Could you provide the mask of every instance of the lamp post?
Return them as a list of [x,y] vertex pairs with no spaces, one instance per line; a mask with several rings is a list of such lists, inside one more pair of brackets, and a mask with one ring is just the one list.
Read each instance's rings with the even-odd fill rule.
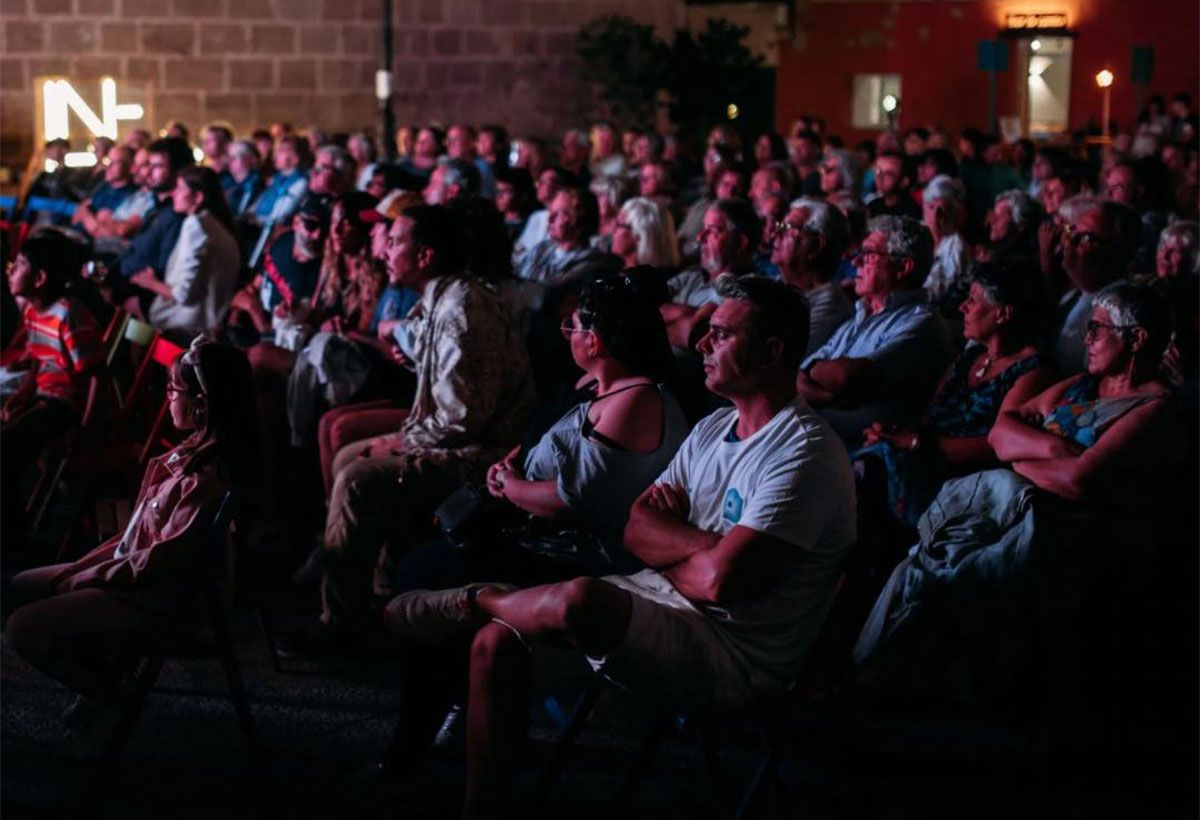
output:
[[381,0],[381,64],[376,73],[375,91],[379,107],[380,123],[380,143],[385,159],[390,162],[396,158],[395,131],[395,122],[391,102],[392,89],[393,27],[392,0]]
[[1114,81],[1115,77],[1112,71],[1106,68],[1097,73],[1095,77],[1096,84],[1102,91],[1102,138],[1106,154],[1111,150],[1110,127],[1111,87]]
[[889,131],[895,131],[897,126],[898,112],[900,101],[894,94],[887,94],[882,99],[880,103],[888,122]]

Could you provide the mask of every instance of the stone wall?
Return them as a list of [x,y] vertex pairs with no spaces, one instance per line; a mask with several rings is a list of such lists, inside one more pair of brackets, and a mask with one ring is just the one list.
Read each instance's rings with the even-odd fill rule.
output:
[[[168,119],[180,119],[194,126],[220,118],[241,131],[282,119],[301,127],[315,122],[330,130],[356,130],[376,125],[374,78],[380,46],[380,0],[0,0],[0,165],[21,166],[32,146],[36,108],[34,77],[58,74],[79,82],[104,76],[150,85],[156,128]],[[592,95],[579,79],[574,37],[581,24],[603,13],[626,13],[666,30],[684,24],[683,0],[394,0],[395,36],[394,108],[398,122],[498,122],[523,133],[549,134],[587,118],[592,110]]]

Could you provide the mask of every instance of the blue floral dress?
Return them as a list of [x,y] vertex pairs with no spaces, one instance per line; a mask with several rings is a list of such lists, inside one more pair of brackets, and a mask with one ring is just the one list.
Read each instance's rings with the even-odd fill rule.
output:
[[[972,438],[986,435],[995,422],[1004,398],[1019,378],[1039,366],[1041,359],[1036,353],[1015,362],[989,381],[973,386],[969,384],[970,371],[975,368],[982,351],[980,345],[972,344],[967,346],[952,365],[950,373],[926,414],[926,422],[931,431],[938,436],[957,438]],[[861,448],[852,454],[852,460],[872,455],[882,461],[887,471],[888,505],[900,521],[913,527],[949,474],[941,459],[928,451],[912,452],[898,449],[889,442],[881,442]]]

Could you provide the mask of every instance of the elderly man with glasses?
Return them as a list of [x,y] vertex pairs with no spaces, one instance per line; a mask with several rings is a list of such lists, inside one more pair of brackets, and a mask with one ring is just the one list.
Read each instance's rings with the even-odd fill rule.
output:
[[929,304],[922,285],[932,263],[932,237],[922,224],[908,217],[883,216],[872,220],[856,261],[855,293],[860,297],[852,317],[839,327],[824,345],[803,362],[797,388],[833,426],[850,450],[862,444],[863,430],[876,421],[888,426],[909,423],[920,413],[954,353],[946,323]]
[[833,281],[849,240],[849,231],[846,219],[836,207],[816,198],[804,197],[793,201],[787,214],[775,226],[771,261],[778,267],[785,282],[805,292],[810,304],[810,335],[806,356],[818,350],[853,313],[853,306],[839,285]]

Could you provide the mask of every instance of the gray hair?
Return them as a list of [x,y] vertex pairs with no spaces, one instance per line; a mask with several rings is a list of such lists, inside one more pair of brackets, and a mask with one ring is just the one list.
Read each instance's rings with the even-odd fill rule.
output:
[[338,175],[345,178],[349,178],[353,175],[356,165],[355,161],[348,151],[334,144],[324,144],[317,149],[314,156],[318,159],[322,157],[328,158],[332,163]]
[[1072,222],[1084,213],[1103,210],[1103,200],[1087,194],[1079,194],[1064,200],[1061,204],[1057,213],[1060,218],[1066,222]]
[[637,240],[638,246],[637,263],[662,268],[672,268],[677,266],[680,260],[673,217],[665,206],[651,199],[643,197],[634,197],[624,203],[620,211],[620,218],[628,223]]
[[625,192],[625,183],[623,179],[616,177],[598,176],[592,180],[589,186],[590,190],[600,199],[606,199],[610,204],[615,206],[620,205]]
[[1135,284],[1119,281],[1107,286],[1097,293],[1092,302],[1092,309],[1105,309],[1120,333],[1136,326],[1146,330],[1147,339],[1139,356],[1150,361],[1159,362],[1172,334],[1172,321],[1170,308],[1165,297],[1150,284]]
[[252,140],[246,139],[239,139],[229,144],[227,151],[234,155],[257,162],[261,160],[260,154]]
[[1038,206],[1036,202],[1024,192],[1015,189],[1002,192],[996,196],[994,205],[1004,203],[1008,206],[1012,221],[1018,233],[1023,233],[1034,228],[1039,217]]
[[1194,274],[1200,274],[1200,254],[1197,249],[1200,244],[1200,224],[1194,221],[1181,221],[1171,223],[1161,231],[1157,248],[1161,249],[1168,240],[1179,239],[1185,253],[1184,269]]
[[838,257],[843,255],[849,242],[849,232],[846,218],[839,209],[825,200],[804,196],[793,200],[789,205],[789,210],[803,208],[808,212],[803,224],[804,229],[820,235],[825,239],[830,251]]
[[438,166],[444,169],[443,180],[444,185],[457,185],[464,194],[471,195],[478,194],[480,187],[480,173],[474,164],[466,160],[443,156],[438,159]]
[[966,201],[966,194],[964,185],[961,181],[946,175],[939,175],[931,179],[924,189],[923,202],[940,202],[952,218],[957,218],[964,212]]
[[798,371],[808,344],[810,325],[810,306],[807,297],[798,289],[780,281],[757,275],[737,276],[726,272],[717,278],[716,285],[717,293],[722,299],[746,302],[753,308],[748,321],[749,334],[760,343],[772,338],[779,338],[784,344],[782,364],[793,375]]
[[844,190],[853,191],[858,190],[857,167],[852,154],[847,150],[834,147],[830,147],[825,150],[826,159],[837,159],[840,167],[840,173]]
[[910,217],[885,215],[876,217],[869,222],[868,227],[869,232],[877,232],[884,235],[886,242],[886,251],[890,257],[902,259],[912,259],[914,264],[914,278],[917,285],[921,284],[927,276],[932,263],[933,251],[933,237],[924,224]]
[[376,158],[376,152],[374,143],[365,133],[359,132],[351,136],[348,141],[351,144],[359,146],[364,154],[372,161]]

